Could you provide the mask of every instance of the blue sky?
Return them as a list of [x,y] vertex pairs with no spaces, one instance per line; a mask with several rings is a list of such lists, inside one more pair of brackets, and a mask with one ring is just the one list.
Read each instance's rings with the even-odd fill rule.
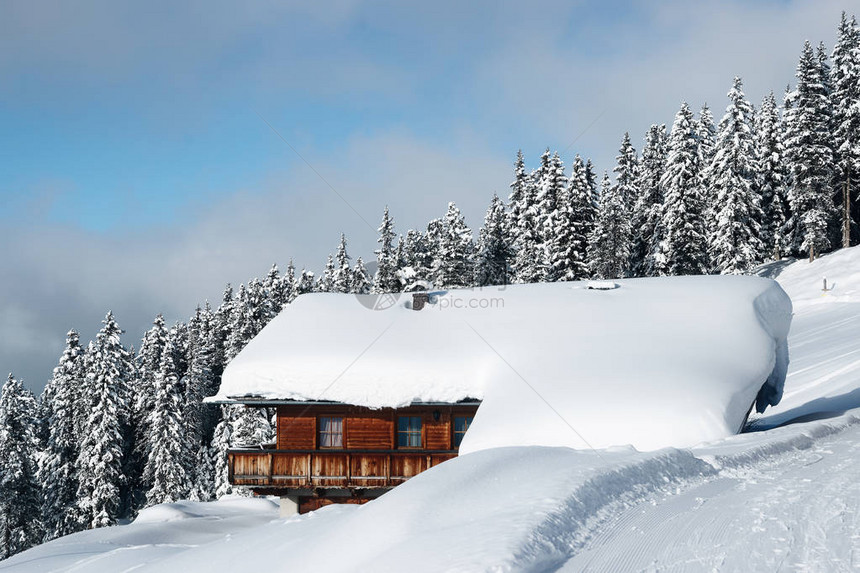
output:
[[[176,321],[189,315],[197,301],[219,299],[224,282],[240,283],[294,257],[299,265],[319,269],[342,231],[347,233],[354,255],[370,256],[382,208],[390,205],[400,232],[443,213],[448,200],[456,201],[476,229],[493,192],[506,195],[516,149],[521,148],[532,165],[546,146],[563,151],[568,165],[576,152],[592,158],[599,170],[610,169],[623,132],[629,130],[637,148],[650,123],[669,123],[683,99],[696,108],[707,100],[719,120],[733,75],[743,75],[748,96],[757,103],[770,88],[779,91],[789,82],[804,38],[832,44],[842,5],[837,2],[530,2],[422,3],[337,1],[318,6],[262,0],[243,3],[211,2],[120,4],[109,2],[6,2],[0,24],[0,210],[6,247],[0,254],[0,369],[17,371],[34,389],[42,386],[60,352],[65,331],[74,326],[89,339],[106,311],[112,308],[134,344],[157,311]],[[346,205],[262,120],[269,122],[350,204]]]

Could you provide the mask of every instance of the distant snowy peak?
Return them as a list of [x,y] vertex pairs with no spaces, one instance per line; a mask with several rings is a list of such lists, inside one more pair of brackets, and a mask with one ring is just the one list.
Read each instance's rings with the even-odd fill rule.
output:
[[779,401],[787,362],[785,343],[791,316],[791,302],[776,282],[756,277],[703,276],[620,280],[612,290],[590,290],[587,282],[534,284],[432,293],[420,311],[413,310],[413,294],[385,295],[372,305],[351,295],[305,294],[285,309],[227,366],[217,400],[253,396],[264,399],[329,400],[376,408],[402,406],[414,402],[454,402],[468,397],[485,400],[462,447],[467,449],[526,444],[588,446],[631,444],[647,449],[696,443],[736,432],[763,385],[762,405]]

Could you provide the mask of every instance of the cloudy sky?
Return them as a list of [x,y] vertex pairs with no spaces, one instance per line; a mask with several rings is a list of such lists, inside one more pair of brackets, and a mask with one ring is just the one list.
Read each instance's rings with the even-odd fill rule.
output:
[[669,123],[683,99],[696,108],[707,101],[719,120],[733,75],[743,76],[747,94],[756,104],[769,89],[780,92],[790,80],[804,39],[832,45],[841,9],[852,6],[827,0],[702,3],[683,0],[660,2],[358,2],[339,0],[316,4],[275,0],[120,3],[10,1],[0,8],[0,218],[0,371],[18,374],[33,390],[41,390],[62,349],[65,331],[76,327],[86,341],[94,336],[107,309],[112,309],[134,345],[158,311],[172,321],[187,317],[200,300],[219,301],[224,284],[264,274],[273,262],[319,269],[345,231],[353,256],[371,254],[383,206],[389,205],[399,231],[424,224],[455,200],[476,228],[494,191],[506,197],[516,150],[521,147],[532,167],[545,147],[560,150],[567,165],[576,153],[591,157],[599,170],[610,169],[623,133],[629,130],[637,148],[650,123]]

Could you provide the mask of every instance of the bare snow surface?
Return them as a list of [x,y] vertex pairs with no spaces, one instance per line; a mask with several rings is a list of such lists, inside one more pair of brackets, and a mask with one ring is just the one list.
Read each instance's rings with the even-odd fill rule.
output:
[[761,407],[779,402],[787,364],[786,339],[791,318],[791,302],[775,281],[760,278],[729,276],[622,280],[611,290],[593,290],[588,282],[524,285],[434,293],[423,311],[410,310],[411,294],[383,310],[371,310],[350,295],[326,294],[302,295],[276,318],[227,366],[218,399],[250,395],[268,399],[330,400],[372,407],[401,406],[415,401],[454,402],[468,397],[484,399],[460,453],[511,445],[565,446],[583,448],[630,444],[640,449],[690,445],[737,433],[760,389],[768,381]]
[[[860,569],[860,363],[860,248],[832,254],[814,263],[795,262],[775,277],[794,301],[795,315],[788,340],[791,358],[783,400],[753,421],[762,431],[721,438],[689,448],[639,452],[630,447],[576,450],[562,447],[504,447],[473,452],[437,466],[365,506],[331,506],[306,515],[278,520],[272,506],[242,506],[256,501],[169,504],[147,510],[133,524],[80,533],[40,546],[0,563],[0,571],[179,571],[183,573],[250,570],[301,571],[854,571]],[[620,289],[592,294],[622,293],[630,281],[621,281]],[[825,275],[832,290],[821,292]],[[776,264],[763,272],[776,273]]]

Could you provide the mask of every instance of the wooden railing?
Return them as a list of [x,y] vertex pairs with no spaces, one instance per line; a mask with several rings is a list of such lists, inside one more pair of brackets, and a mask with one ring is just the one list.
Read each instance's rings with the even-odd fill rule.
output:
[[250,486],[296,488],[337,487],[372,488],[393,487],[416,475],[457,455],[456,450],[285,450],[243,449],[228,451],[228,463],[229,479],[232,484]]

